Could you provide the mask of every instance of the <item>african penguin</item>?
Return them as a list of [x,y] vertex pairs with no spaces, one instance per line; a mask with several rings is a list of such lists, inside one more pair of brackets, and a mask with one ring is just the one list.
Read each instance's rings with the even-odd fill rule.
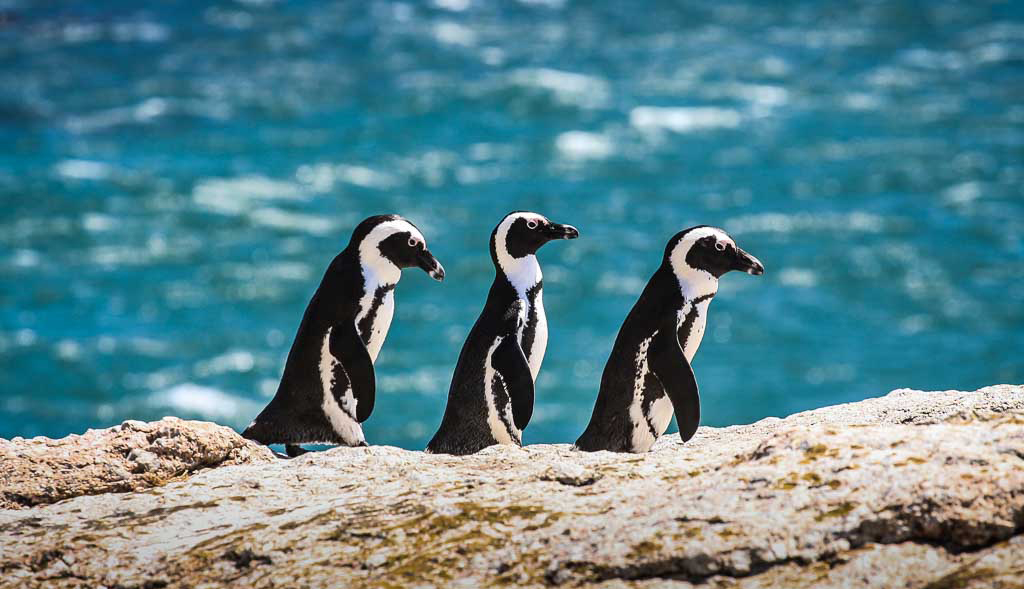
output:
[[275,397],[243,433],[244,437],[266,444],[285,444],[289,457],[304,453],[299,444],[335,444],[351,446],[366,446],[361,424],[373,411],[375,395],[374,363],[388,332],[394,312],[394,290],[403,268],[418,266],[439,282],[444,279],[444,269],[427,248],[423,235],[411,222],[397,215],[381,215],[368,218],[356,227],[348,245],[331,263],[306,310],[287,358],[282,378]]
[[507,215],[491,233],[490,250],[496,275],[482,312],[469,334],[460,354],[451,384],[445,413],[439,429],[427,446],[427,452],[461,455],[474,453],[494,444],[521,444],[522,431],[529,422],[533,410],[534,384],[541,367],[547,344],[547,326],[542,297],[542,272],[535,253],[547,242],[557,239],[576,239],[579,234],[575,227],[554,223],[536,213],[514,212]]
[[700,414],[698,388],[690,365],[704,334],[708,307],[718,288],[718,279],[727,272],[736,269],[754,275],[763,275],[763,265],[755,258],[738,247],[722,229],[698,225],[678,233],[667,244],[662,263],[650,280],[620,329],[604,371],[597,400],[588,427],[576,442],[576,448],[587,451],[647,452],[668,426],[674,410],[683,441],[689,440],[697,430]]

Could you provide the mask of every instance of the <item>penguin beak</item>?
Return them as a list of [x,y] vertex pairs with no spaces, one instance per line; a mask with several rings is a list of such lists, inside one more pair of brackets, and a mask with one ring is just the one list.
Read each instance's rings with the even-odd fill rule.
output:
[[762,275],[764,272],[764,266],[758,259],[738,247],[736,247],[733,269],[745,272],[751,275]]
[[550,240],[561,239],[575,239],[579,237],[579,232],[574,226],[554,223],[549,223],[543,230],[544,235]]
[[424,248],[417,256],[417,266],[427,273],[432,278],[438,281],[443,281],[445,276],[445,272],[443,267],[436,258],[432,255],[430,251]]

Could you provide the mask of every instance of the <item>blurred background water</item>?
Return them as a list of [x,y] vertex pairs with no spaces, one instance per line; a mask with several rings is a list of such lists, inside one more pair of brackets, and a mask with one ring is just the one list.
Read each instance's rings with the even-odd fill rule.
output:
[[0,436],[62,435],[131,418],[149,420],[169,414],[243,427],[274,393],[294,331],[324,269],[361,218],[396,211],[416,222],[449,272],[445,284],[408,270],[398,289],[395,323],[379,360],[377,409],[365,426],[369,441],[420,449],[440,422],[454,361],[494,277],[486,246],[492,226],[510,209],[532,209],[580,227],[582,238],[542,249],[551,340],[525,442],[572,442],[586,423],[615,333],[675,231],[697,223],[721,225],[768,267],[764,277],[725,276],[695,366],[702,392],[705,425],[727,425],[885,393],[893,388],[966,389],[1024,379],[1024,2],[760,2],[434,1],[45,2],[0,1]]

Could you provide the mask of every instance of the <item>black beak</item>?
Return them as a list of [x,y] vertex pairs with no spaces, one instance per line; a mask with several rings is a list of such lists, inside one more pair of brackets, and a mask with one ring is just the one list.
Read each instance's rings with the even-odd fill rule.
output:
[[443,281],[445,274],[444,268],[428,249],[424,249],[417,255],[417,266],[430,275],[430,277],[438,281]]
[[562,239],[575,239],[579,237],[579,231],[574,227],[570,225],[565,225],[554,223],[549,223],[543,230],[544,234],[549,240]]
[[738,247],[737,246],[733,269],[745,272],[751,275],[762,275],[764,272],[764,266],[758,259]]

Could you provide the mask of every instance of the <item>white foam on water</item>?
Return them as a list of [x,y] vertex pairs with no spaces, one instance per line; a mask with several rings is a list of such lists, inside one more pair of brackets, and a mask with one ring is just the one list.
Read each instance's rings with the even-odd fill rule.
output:
[[82,218],[82,225],[87,231],[94,232],[102,232],[110,230],[116,227],[117,223],[115,218],[108,215],[97,213],[85,213]]
[[457,12],[465,11],[472,4],[471,0],[433,0],[432,4],[436,7],[446,10]]
[[725,229],[732,235],[755,233],[786,233],[804,231],[828,231],[878,233],[884,231],[886,226],[885,219],[878,215],[862,212],[851,212],[849,213],[798,213],[794,214],[768,213],[745,215],[733,218],[724,223]]
[[197,376],[207,376],[231,372],[238,372],[243,373],[250,372],[255,365],[255,357],[251,352],[244,350],[230,350],[222,354],[201,362],[196,365],[194,372]]
[[471,46],[476,44],[476,33],[470,28],[452,21],[442,21],[434,25],[433,30],[434,37],[443,44],[459,46]]
[[140,21],[136,22],[122,22],[113,25],[111,31],[114,40],[120,42],[140,42],[155,43],[167,40],[170,36],[170,32],[168,28],[158,23],[150,21]]
[[252,211],[248,217],[255,223],[269,228],[311,233],[318,235],[325,235],[331,233],[335,227],[335,223],[331,219],[300,213],[296,213],[273,207],[263,207]]
[[983,192],[981,183],[976,181],[970,181],[958,184],[944,190],[942,194],[945,200],[952,204],[968,204],[976,200],[981,197]]
[[430,395],[434,395],[442,393],[447,394],[447,387],[449,374],[446,368],[439,366],[427,366],[419,369],[387,374],[378,372],[377,379],[378,391],[407,391]]
[[741,114],[737,110],[715,107],[671,107],[641,106],[633,108],[630,114],[630,124],[641,131],[650,132],[669,131],[679,133],[688,133],[697,131],[721,128],[738,128],[742,120]]
[[122,125],[137,123],[148,123],[165,115],[170,109],[170,104],[168,100],[158,97],[153,97],[131,106],[122,106],[82,115],[71,115],[65,122],[66,127],[71,131],[77,133],[86,133]]
[[272,179],[262,175],[253,174],[231,178],[210,178],[199,181],[193,189],[192,196],[194,202],[212,211],[227,214],[245,214],[257,207],[259,203],[278,200],[285,201],[295,201],[304,199],[303,193],[295,183]]
[[340,183],[348,184],[364,188],[379,189],[388,189],[398,184],[398,180],[391,174],[360,165],[319,163],[310,165],[302,165],[295,171],[295,179],[316,192],[327,192]]
[[804,268],[784,268],[779,273],[779,282],[784,285],[793,287],[804,288],[812,288],[817,285],[818,280],[816,275],[812,270]]
[[78,180],[100,180],[108,178],[111,174],[113,169],[110,165],[102,162],[78,159],[66,159],[57,163],[54,167],[57,174],[66,178]]
[[146,403],[150,407],[169,411],[171,415],[195,415],[212,420],[233,420],[239,418],[251,418],[260,409],[259,404],[214,388],[186,382],[152,394],[147,398]]
[[614,153],[614,143],[607,137],[601,134],[581,131],[569,131],[560,134],[556,139],[555,146],[564,158],[576,160],[599,159],[607,158]]
[[13,266],[23,268],[30,268],[38,266],[42,260],[42,256],[37,251],[29,249],[19,249],[14,251],[10,259],[10,264]]
[[608,83],[602,78],[583,74],[546,68],[519,69],[511,73],[511,79],[514,84],[542,89],[551,93],[558,102],[588,108],[596,108],[606,104],[610,95]]

